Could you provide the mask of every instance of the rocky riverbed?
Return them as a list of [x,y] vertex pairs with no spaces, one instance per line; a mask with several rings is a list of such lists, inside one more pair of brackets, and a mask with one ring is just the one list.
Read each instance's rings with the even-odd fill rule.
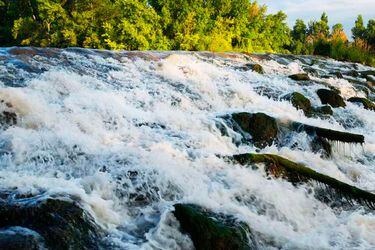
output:
[[197,52],[144,52],[104,51],[74,48],[62,49],[18,48],[0,48],[0,249],[350,249],[375,249],[375,69],[359,64],[340,62],[321,57],[286,55]]

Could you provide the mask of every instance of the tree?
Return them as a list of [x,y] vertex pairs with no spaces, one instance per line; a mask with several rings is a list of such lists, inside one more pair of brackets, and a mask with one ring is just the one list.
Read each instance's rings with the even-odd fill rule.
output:
[[319,24],[320,28],[319,32],[321,33],[323,37],[328,37],[328,36],[330,32],[328,21],[328,17],[326,13],[324,11],[323,13],[320,20]]
[[116,13],[112,18],[104,22],[103,27],[104,33],[103,35],[105,47],[112,49],[140,50],[157,49],[168,49],[168,44],[162,33],[159,17],[153,8],[148,5],[147,1],[137,0],[116,0],[114,4],[115,5]]
[[326,13],[324,12],[322,15],[320,20],[318,21],[310,21],[308,25],[308,29],[307,32],[309,39],[310,40],[314,41],[320,39],[326,39],[329,35],[330,31],[329,33],[328,17]]
[[297,41],[305,41],[307,32],[307,28],[303,20],[299,19],[297,19],[295,24],[291,33],[293,39]]
[[366,29],[363,22],[363,18],[362,15],[358,15],[358,16],[355,22],[355,26],[353,27],[351,31],[352,31],[352,36],[354,40],[360,39],[364,39]]
[[370,47],[374,52],[375,48],[375,19],[370,19],[368,22],[367,27],[365,33],[365,38]]
[[340,23],[336,24],[332,27],[331,37],[331,40],[335,42],[339,41],[346,42],[348,41],[347,37],[344,31],[343,25]]

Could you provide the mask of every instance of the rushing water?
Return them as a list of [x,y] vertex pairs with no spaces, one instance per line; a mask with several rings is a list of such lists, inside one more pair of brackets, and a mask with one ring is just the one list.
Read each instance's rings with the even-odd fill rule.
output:
[[[375,249],[375,212],[356,205],[349,209],[333,208],[316,199],[308,186],[295,186],[282,179],[267,178],[262,170],[246,168],[224,161],[216,156],[256,151],[251,145],[234,145],[232,138],[222,135],[216,126],[219,116],[235,111],[263,112],[280,120],[293,120],[312,125],[366,135],[364,145],[352,145],[333,142],[334,152],[332,158],[325,159],[309,150],[306,134],[291,134],[291,142],[298,142],[299,147],[271,146],[259,151],[275,153],[297,162],[301,162],[320,172],[365,190],[375,192],[375,113],[348,101],[346,108],[336,108],[330,119],[308,118],[288,102],[279,98],[293,91],[303,93],[316,106],[321,105],[315,90],[331,85],[340,89],[343,97],[365,96],[365,93],[345,79],[312,77],[314,84],[298,84],[286,76],[309,69],[317,71],[320,76],[333,71],[370,70],[365,66],[308,57],[275,56],[249,56],[238,54],[187,53],[179,52],[115,52],[78,49],[18,49],[2,48],[0,52],[0,111],[11,111],[17,113],[17,125],[4,126],[0,135],[0,189],[14,189],[27,193],[67,194],[76,197],[108,235],[104,241],[108,248],[131,249],[191,249],[193,245],[189,237],[179,232],[178,224],[170,212],[176,202],[186,202],[198,204],[214,211],[232,215],[248,224],[258,237],[262,249]],[[238,68],[251,61],[256,61],[262,65],[266,73],[262,75],[251,71],[243,71]]]

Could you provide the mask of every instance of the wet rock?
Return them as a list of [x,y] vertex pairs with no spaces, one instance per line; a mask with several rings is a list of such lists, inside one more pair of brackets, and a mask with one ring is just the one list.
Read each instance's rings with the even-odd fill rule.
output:
[[275,118],[269,116],[263,113],[253,113],[255,114],[244,112],[236,113],[232,114],[232,118],[234,122],[239,125],[240,129],[248,133],[252,136],[252,141],[256,147],[263,148],[270,145],[274,142],[277,137],[278,129],[277,123]]
[[344,74],[352,77],[359,77],[360,75],[358,71],[352,70],[347,72]]
[[366,98],[354,97],[352,97],[348,99],[349,102],[358,103],[362,104],[364,108],[370,110],[375,111],[375,104]]
[[360,73],[361,77],[365,77],[364,78],[367,76],[375,76],[375,70],[367,70],[365,71],[361,71]]
[[375,76],[371,75],[367,75],[369,76],[365,76],[365,78],[369,84],[373,86],[374,83],[375,85]]
[[303,131],[312,136],[322,137],[331,141],[339,141],[349,143],[360,143],[360,144],[364,143],[364,136],[359,134],[355,134],[351,133],[338,131],[324,128],[317,127],[297,122],[291,122],[291,127],[294,131],[298,132],[302,132]]
[[333,115],[333,111],[331,107],[332,106],[326,105],[325,105],[318,107],[314,107],[312,112],[314,112],[312,113],[318,116],[321,117],[323,116],[324,119],[325,116],[329,116]]
[[308,66],[304,66],[303,69],[303,70],[311,75],[318,77],[321,73],[320,71],[314,68]]
[[173,213],[176,218],[180,223],[182,231],[189,234],[197,250],[234,250],[257,249],[257,246],[249,236],[250,230],[246,224],[238,222],[231,217],[220,214],[213,213],[201,207],[191,204],[174,204],[175,211]]
[[342,97],[334,91],[325,89],[319,89],[317,92],[318,95],[323,105],[324,104],[328,104],[335,108],[340,107],[345,107],[346,105]]
[[255,92],[260,95],[267,96],[269,99],[278,100],[279,98],[283,93],[281,91],[274,88],[272,88],[264,86],[258,86],[254,88],[254,90]]
[[330,157],[332,154],[332,148],[328,140],[322,137],[316,137],[312,140],[311,145],[312,151],[315,153],[320,153],[325,157]]
[[251,70],[256,72],[260,74],[264,74],[265,73],[263,67],[259,64],[254,64],[248,63],[250,64],[246,64],[239,68],[244,71],[248,71]]
[[25,195],[19,196],[12,193],[2,193],[0,196],[0,228],[12,227],[16,226],[26,228],[39,234],[45,241],[46,246],[51,249],[98,249],[99,235],[99,229],[94,223],[93,218],[88,214],[75,202],[66,197],[60,199],[56,199],[42,195],[38,196]]
[[32,230],[25,228],[15,226],[17,227],[12,227],[4,228],[0,229],[0,249],[13,250],[40,250],[45,249],[44,240],[38,233]]
[[135,124],[136,127],[140,127],[145,126],[149,127],[153,129],[157,128],[166,129],[166,126],[165,125],[154,122],[141,122],[143,123],[139,123]]
[[24,55],[33,56],[37,55],[37,51],[33,48],[29,47],[13,47],[8,50],[8,52],[9,54],[14,55]]
[[343,74],[340,72],[335,72],[334,74],[337,78],[341,79],[344,78]]
[[339,199],[343,199],[350,204],[355,201],[364,206],[366,206],[371,209],[375,209],[375,194],[355,187],[318,172],[302,164],[297,163],[277,155],[269,154],[259,154],[250,153],[246,154],[235,155],[229,158],[229,160],[233,160],[242,165],[249,166],[258,163],[264,163],[266,172],[271,175],[277,178],[283,178],[294,184],[305,183],[312,181],[320,183],[327,187],[327,193]]
[[299,74],[295,74],[288,76],[290,79],[297,81],[306,81],[310,80],[310,76],[309,78],[308,74],[304,73],[297,73]]
[[5,129],[11,126],[16,125],[17,121],[17,117],[16,113],[11,112],[7,111],[4,111],[0,113],[0,126],[4,129]]
[[303,110],[306,116],[310,116],[312,111],[312,108],[310,100],[300,93],[298,92],[295,92],[291,93],[282,98],[282,99],[290,101],[294,107],[295,107],[298,109]]

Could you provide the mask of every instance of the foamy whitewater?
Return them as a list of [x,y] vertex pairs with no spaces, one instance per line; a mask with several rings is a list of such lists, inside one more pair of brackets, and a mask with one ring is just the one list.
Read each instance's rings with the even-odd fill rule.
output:
[[[312,77],[316,84],[303,86],[288,78],[288,75],[304,71],[307,65],[323,74],[336,70],[351,70],[354,66],[360,70],[375,70],[364,66],[311,57],[261,56],[183,52],[114,52],[83,49],[20,49],[17,53],[3,47],[0,51],[0,111],[11,109],[17,114],[17,125],[3,128],[0,137],[0,189],[16,189],[20,192],[37,194],[43,192],[51,196],[65,194],[76,198],[108,235],[103,240],[107,249],[194,249],[190,236],[180,232],[178,223],[171,212],[175,203],[194,203],[216,212],[235,216],[238,220],[246,222],[256,235],[260,249],[375,249],[375,212],[356,205],[350,209],[333,208],[315,198],[311,188],[305,185],[295,186],[283,179],[267,178],[265,172],[226,162],[217,156],[251,152],[255,152],[256,148],[248,145],[235,146],[231,137],[223,136],[216,125],[220,116],[237,111],[262,112],[281,120],[292,120],[321,127],[365,135],[364,145],[335,144],[332,158],[325,159],[309,150],[306,133],[292,134],[290,145],[297,141],[299,146],[269,147],[257,151],[264,153],[274,153],[303,164],[317,171],[370,192],[375,192],[375,113],[349,101],[346,108],[335,108],[331,119],[308,118],[289,102],[280,100],[283,95],[297,91],[309,98],[314,106],[322,105],[315,91],[330,85],[340,89],[342,97],[365,96],[364,92],[356,88],[346,79]],[[239,69],[243,64],[255,61],[263,66],[265,75]],[[276,98],[269,98],[258,90],[264,88]]]

